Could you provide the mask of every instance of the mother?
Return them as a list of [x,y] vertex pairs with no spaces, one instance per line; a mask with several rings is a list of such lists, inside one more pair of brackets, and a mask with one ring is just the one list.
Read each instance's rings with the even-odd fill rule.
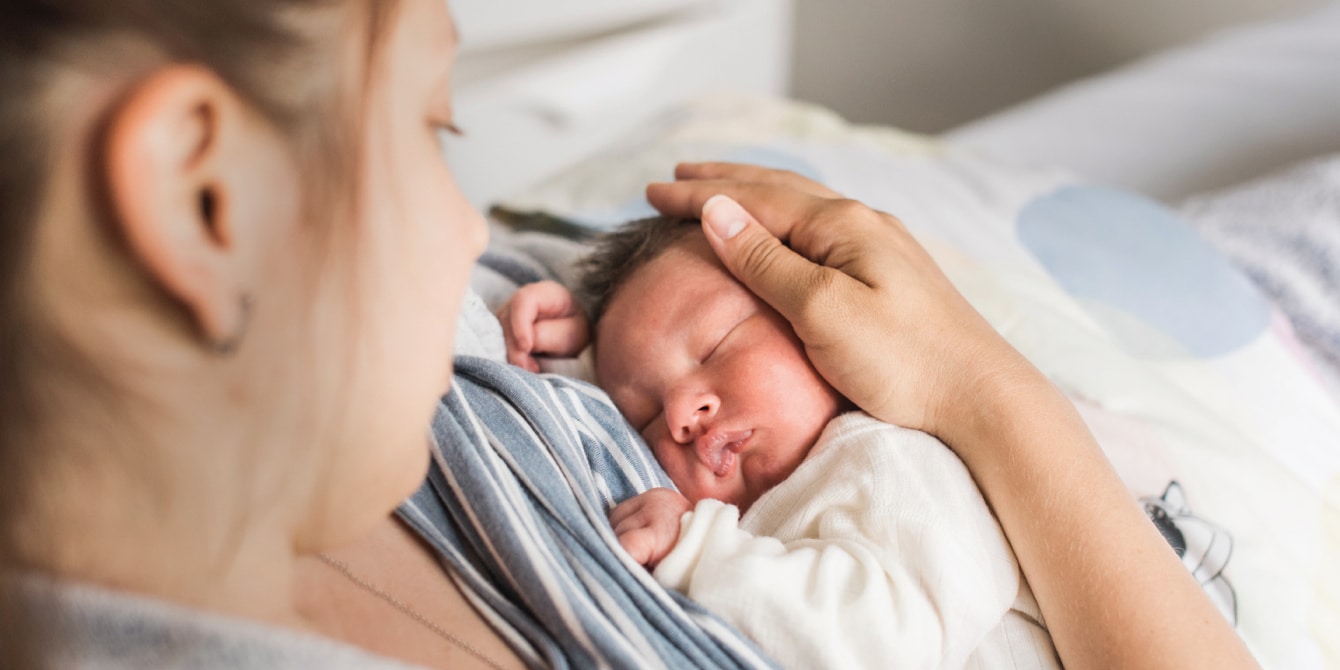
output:
[[[451,128],[450,64],[457,37],[441,0],[239,0],[183,3],[164,0],[9,0],[0,11],[0,329],[0,506],[8,625],[1,627],[5,663],[394,667],[391,657],[434,667],[517,666],[521,662],[414,535],[389,516],[425,475],[424,428],[451,372],[453,325],[486,230],[440,161],[436,131]],[[790,175],[734,166],[682,166],[677,183],[650,187],[651,201],[671,215],[698,215],[711,195],[728,193],[753,214],[720,199],[703,215],[726,265],[791,319],[821,371],[852,400],[877,416],[938,434],[962,456],[992,502],[1041,603],[1062,657],[1069,666],[1251,666],[1250,656],[1126,494],[1068,402],[969,308],[897,221]],[[23,635],[18,624],[39,626],[40,637]]]

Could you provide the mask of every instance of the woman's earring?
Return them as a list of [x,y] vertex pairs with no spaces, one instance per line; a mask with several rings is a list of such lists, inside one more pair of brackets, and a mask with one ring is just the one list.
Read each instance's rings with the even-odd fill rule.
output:
[[216,340],[211,343],[215,354],[222,357],[227,357],[235,353],[248,327],[252,310],[252,300],[249,294],[243,293],[240,297],[239,316],[237,325],[229,336],[220,340]]

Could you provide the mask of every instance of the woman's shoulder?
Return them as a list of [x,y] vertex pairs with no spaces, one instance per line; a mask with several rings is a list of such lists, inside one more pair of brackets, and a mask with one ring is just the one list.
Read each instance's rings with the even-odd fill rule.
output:
[[40,658],[55,668],[169,668],[205,670],[215,668],[315,668],[375,670],[407,670],[412,667],[321,636],[193,609],[166,602],[80,583],[66,582],[30,574],[17,577],[11,583],[27,613],[47,637],[60,643],[40,650]]

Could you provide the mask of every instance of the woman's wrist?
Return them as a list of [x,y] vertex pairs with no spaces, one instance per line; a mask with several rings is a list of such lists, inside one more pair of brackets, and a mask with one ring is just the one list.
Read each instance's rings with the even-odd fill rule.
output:
[[978,362],[958,378],[956,384],[944,384],[932,399],[927,412],[927,431],[937,436],[967,460],[979,449],[990,449],[997,444],[1003,433],[1010,433],[1021,423],[1031,423],[1038,420],[1038,414],[1073,413],[1073,406],[1045,375],[1014,349],[1009,348],[1002,352],[989,352],[973,358]]

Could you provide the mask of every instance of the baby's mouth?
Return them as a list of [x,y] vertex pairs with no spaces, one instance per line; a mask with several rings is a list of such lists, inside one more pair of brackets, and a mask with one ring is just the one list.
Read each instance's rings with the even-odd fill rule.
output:
[[713,431],[698,438],[695,446],[701,460],[717,477],[724,477],[732,473],[736,466],[739,454],[749,441],[752,436],[752,429],[742,431]]

